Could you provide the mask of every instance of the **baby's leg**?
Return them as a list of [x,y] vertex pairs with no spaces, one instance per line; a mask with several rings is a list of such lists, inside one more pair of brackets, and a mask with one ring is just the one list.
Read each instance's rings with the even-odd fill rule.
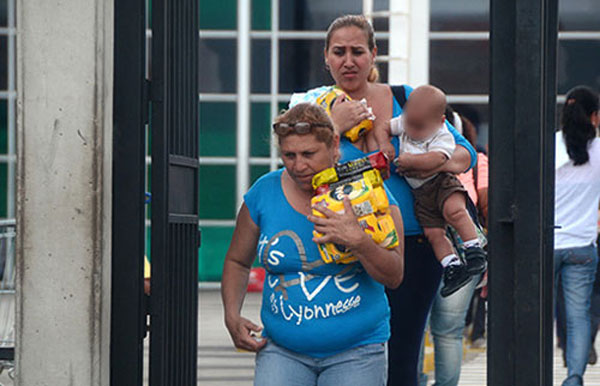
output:
[[[444,266],[451,264],[457,264],[461,262],[456,256],[450,240],[447,238],[445,228],[424,227],[424,233],[431,245],[434,251],[436,257],[439,262]],[[445,258],[448,258],[445,263],[446,264],[442,263]],[[453,256],[456,260],[452,259]]]
[[444,217],[448,223],[454,227],[459,234],[463,242],[465,249],[465,256],[467,267],[467,271],[472,275],[477,275],[483,273],[487,268],[487,256],[480,243],[475,226],[471,218],[466,209],[466,200],[465,193],[457,192],[450,195],[444,203],[443,211]]
[[461,192],[454,192],[445,201],[443,207],[443,214],[444,218],[451,226],[455,228],[463,241],[467,242],[478,239],[476,228],[466,208],[466,200],[465,193]]
[[467,284],[472,279],[466,267],[456,255],[450,241],[445,234],[445,229],[441,228],[424,228],[424,232],[433,248],[437,258],[440,262],[444,269],[443,278],[443,286],[440,291],[441,297],[447,297],[454,293]]

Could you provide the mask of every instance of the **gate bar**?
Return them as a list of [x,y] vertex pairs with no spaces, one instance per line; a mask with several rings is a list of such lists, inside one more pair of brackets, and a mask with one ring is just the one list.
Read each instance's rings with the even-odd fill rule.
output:
[[237,142],[236,150],[237,156],[236,181],[236,208],[240,208],[243,202],[243,196],[248,189],[250,172],[249,162],[250,150],[250,86],[251,46],[250,38],[251,10],[250,1],[244,0],[237,0],[237,21],[238,25],[237,48],[237,132],[236,138]]
[[115,29],[114,34],[114,90],[113,113],[114,132],[113,141],[113,178],[112,261],[110,379],[110,386],[141,386],[143,379],[143,339],[145,331],[145,310],[143,304],[143,271],[145,239],[144,233],[145,165],[145,127],[146,97],[144,92],[145,72],[145,0],[114,0]]
[[490,172],[490,280],[488,366],[488,386],[543,386],[552,384],[553,344],[552,320],[554,189],[554,138],[556,99],[556,51],[558,31],[558,0],[491,0],[491,97]]

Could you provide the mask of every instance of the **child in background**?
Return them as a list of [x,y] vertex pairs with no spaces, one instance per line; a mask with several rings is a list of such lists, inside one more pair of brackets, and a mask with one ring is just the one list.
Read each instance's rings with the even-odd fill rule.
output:
[[[472,276],[484,272],[487,267],[486,254],[481,245],[475,226],[466,209],[466,191],[455,175],[448,173],[435,173],[453,155],[455,143],[452,135],[445,126],[446,95],[434,86],[423,86],[414,90],[406,104],[402,116],[390,120],[390,135],[399,136],[399,154],[394,161],[399,173],[406,171],[416,171],[422,175],[430,175],[426,178],[405,177],[413,191],[415,198],[415,215],[424,229],[425,235],[431,244],[438,260],[444,268],[444,285],[440,292],[443,297],[447,297],[461,288],[469,282]],[[466,264],[457,256],[450,241],[446,236],[446,224],[453,226],[464,241]]]

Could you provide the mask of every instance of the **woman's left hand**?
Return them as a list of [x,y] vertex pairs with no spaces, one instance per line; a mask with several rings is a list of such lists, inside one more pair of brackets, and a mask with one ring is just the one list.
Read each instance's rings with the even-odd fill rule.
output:
[[315,230],[324,235],[321,237],[316,237],[312,239],[317,244],[330,243],[340,244],[349,248],[353,248],[361,244],[367,236],[358,223],[357,218],[353,211],[349,198],[347,196],[343,198],[344,208],[344,213],[336,213],[325,207],[320,205],[313,207],[326,217],[319,217],[312,215],[308,215],[308,220],[315,224]]

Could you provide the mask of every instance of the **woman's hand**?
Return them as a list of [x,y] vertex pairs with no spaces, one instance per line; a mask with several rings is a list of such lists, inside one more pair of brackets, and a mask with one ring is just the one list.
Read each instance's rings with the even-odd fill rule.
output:
[[240,316],[234,317],[236,318],[226,320],[226,326],[231,336],[235,346],[237,348],[253,352],[258,352],[266,345],[267,341],[265,338],[257,338],[256,333],[262,332],[262,328],[249,320]]
[[307,219],[315,224],[315,230],[324,236],[313,238],[313,241],[318,244],[329,243],[340,244],[352,249],[358,246],[368,237],[359,225],[351,205],[350,200],[347,196],[343,198],[344,209],[344,213],[336,213],[321,205],[314,206],[314,208],[324,215],[325,218],[309,215]]
[[243,302],[247,287],[250,270],[256,254],[256,248],[260,233],[259,227],[253,221],[247,207],[244,203],[239,212],[236,226],[229,249],[226,255],[221,284],[221,290],[226,326],[236,347],[250,351],[259,351],[266,343],[266,339],[260,340],[255,339],[254,334],[259,332],[263,329],[241,316]]
[[358,101],[346,99],[345,95],[338,96],[331,107],[331,118],[338,131],[342,134],[354,127],[364,120],[372,116],[372,114],[364,104]]

